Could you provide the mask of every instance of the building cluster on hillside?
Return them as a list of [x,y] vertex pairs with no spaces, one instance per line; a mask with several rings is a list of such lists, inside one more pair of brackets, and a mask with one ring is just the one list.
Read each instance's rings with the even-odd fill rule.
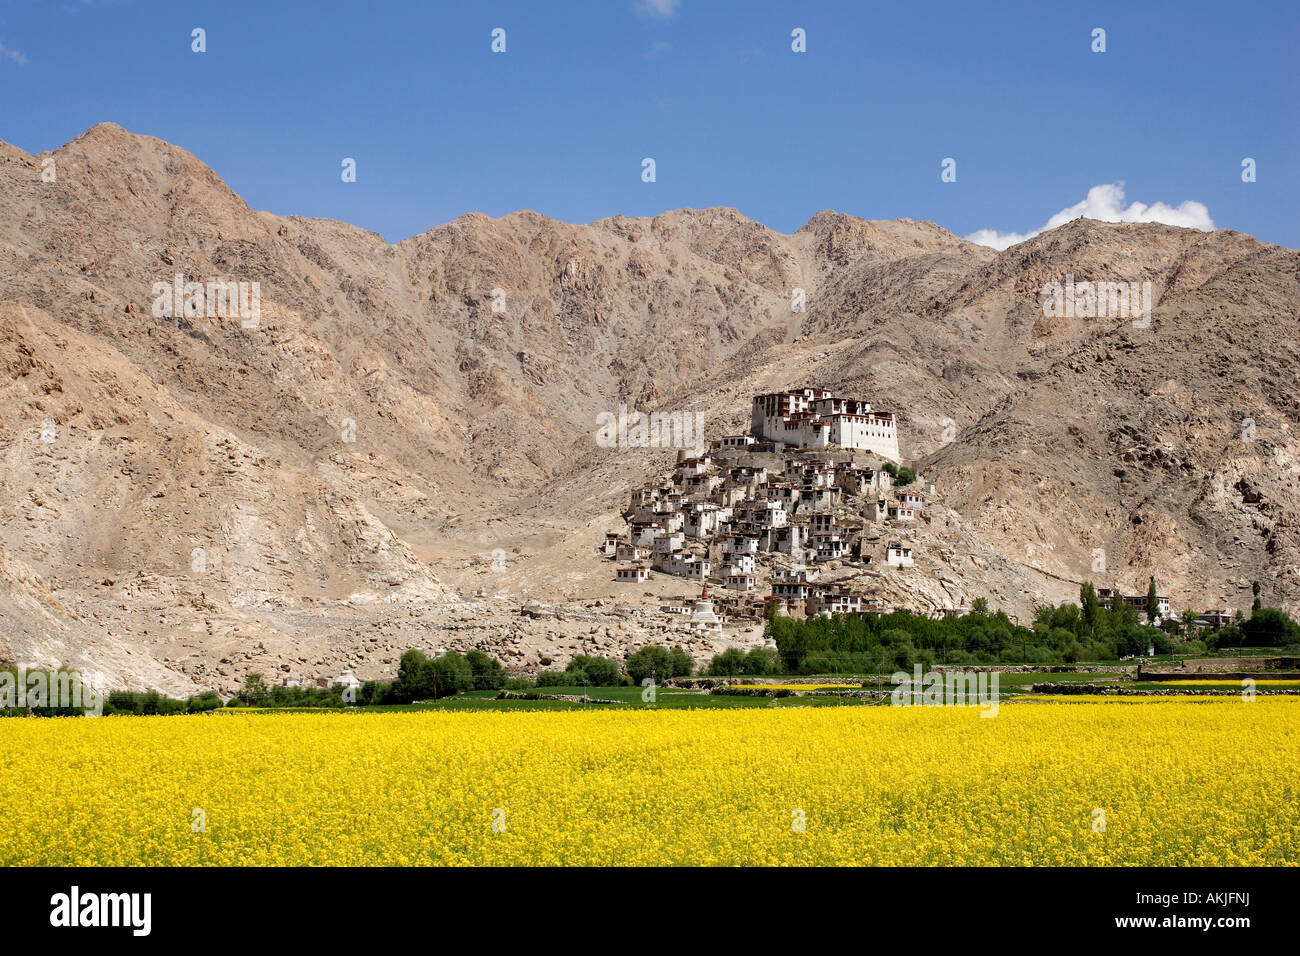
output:
[[[1118,595],[1122,605],[1134,608],[1141,616],[1145,617],[1148,605],[1148,593],[1132,594],[1124,594],[1112,587],[1100,587],[1095,590],[1100,603],[1109,606]],[[1196,616],[1192,623],[1198,627],[1217,629],[1232,623],[1233,617],[1232,613],[1225,609],[1213,609],[1205,611],[1194,612]],[[1157,595],[1154,621],[1157,625],[1177,619],[1178,615],[1172,610],[1170,597]]]
[[[1146,615],[1148,604],[1148,596],[1145,592],[1141,594],[1129,595],[1119,594],[1122,605],[1135,608],[1140,614]],[[1170,599],[1166,596],[1157,596],[1155,621],[1158,622],[1169,619],[1171,615]],[[1113,601],[1117,594],[1117,589],[1106,587],[1097,588],[1097,599],[1104,605],[1110,605]]]
[[[913,547],[898,534],[916,522],[925,507],[924,495],[914,487],[895,491],[893,478],[879,459],[898,460],[896,419],[892,413],[872,412],[869,403],[834,398],[825,390],[809,388],[754,397],[751,435],[725,435],[697,457],[681,453],[670,478],[633,491],[626,511],[627,533],[606,535],[602,550],[618,564],[617,581],[646,582],[653,572],[718,586],[734,595],[757,595],[761,571],[770,571],[771,589],[761,606],[796,615],[862,612],[863,597],[840,584],[819,585],[817,565],[832,561],[883,566],[902,569],[913,565]],[[875,553],[879,540],[886,544],[881,554]]]

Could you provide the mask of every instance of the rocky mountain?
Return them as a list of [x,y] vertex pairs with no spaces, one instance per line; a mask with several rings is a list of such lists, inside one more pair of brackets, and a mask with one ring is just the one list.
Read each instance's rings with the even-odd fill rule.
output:
[[[248,671],[298,679],[390,673],[402,648],[484,645],[521,669],[583,650],[605,652],[659,638],[660,622],[593,551],[604,530],[619,530],[628,490],[669,467],[671,450],[598,448],[595,417],[619,407],[703,412],[710,435],[742,427],[754,392],[808,383],[863,397],[899,413],[902,450],[936,486],[935,506],[912,532],[917,568],[860,582],[886,601],[924,608],[985,595],[1018,615],[1074,594],[1083,576],[1136,589],[1153,573],[1178,607],[1248,607],[1250,580],[1260,579],[1268,602],[1300,608],[1300,488],[1298,480],[1300,253],[1231,233],[1078,220],[997,254],[925,222],[870,222],[826,210],[791,236],[773,232],[730,209],[686,210],[572,226],[526,211],[495,219],[474,213],[396,244],[352,225],[256,212],[185,150],[103,123],[54,152],[31,155],[0,142],[0,659],[83,666],[108,684],[231,690]],[[1150,283],[1155,305],[1147,323],[1129,317],[1048,317],[1042,289],[1064,279]],[[180,281],[259,283],[259,318],[157,309],[157,288]],[[671,580],[649,590],[686,593]],[[727,640],[756,640],[752,627]]]

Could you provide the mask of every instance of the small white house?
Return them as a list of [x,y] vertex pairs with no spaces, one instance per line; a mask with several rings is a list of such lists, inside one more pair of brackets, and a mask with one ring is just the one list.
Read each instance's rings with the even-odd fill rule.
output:
[[727,555],[731,567],[740,573],[744,573],[752,575],[756,572],[756,560],[754,554],[744,553],[734,553]]
[[679,533],[665,533],[655,538],[653,543],[652,552],[656,554],[677,552],[682,549],[685,543],[685,536]]
[[728,435],[723,436],[720,443],[722,448],[746,448],[756,443],[756,439],[750,435]]
[[840,588],[818,589],[813,596],[817,615],[828,616],[834,614],[841,614],[860,613],[862,609],[862,596]]
[[686,553],[675,553],[670,555],[668,567],[669,573],[683,577],[702,580],[708,577],[711,572],[711,562]]
[[726,578],[726,586],[730,589],[745,592],[752,591],[756,585],[757,579],[755,574],[746,572],[736,567],[732,567],[728,571]]
[[914,563],[913,554],[913,550],[909,547],[904,546],[898,543],[890,543],[887,547],[886,557],[887,559],[887,565],[894,567],[911,567]]
[[617,568],[616,580],[620,582],[644,582],[648,580],[649,576],[649,569],[644,566],[632,566],[634,567]]
[[626,543],[619,543],[616,549],[615,560],[619,562],[630,562],[637,563],[648,559],[650,555],[650,550],[645,547],[633,545]]
[[831,534],[819,534],[813,536],[813,547],[816,553],[816,560],[829,560],[842,558],[846,552],[846,543],[838,533]]

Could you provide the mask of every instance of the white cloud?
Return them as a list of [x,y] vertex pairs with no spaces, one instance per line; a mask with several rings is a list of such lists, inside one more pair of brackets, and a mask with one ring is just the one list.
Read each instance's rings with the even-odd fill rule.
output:
[[638,0],[637,9],[641,15],[660,19],[670,19],[674,17],[680,4],[680,0]]
[[25,65],[29,62],[28,58],[19,51],[6,48],[1,42],[0,45],[0,58],[6,58],[11,60],[20,66]]
[[1123,182],[1095,186],[1089,190],[1086,199],[1055,214],[1040,228],[1024,234],[1011,232],[1000,233],[992,229],[981,229],[965,237],[970,241],[1001,250],[1080,217],[1107,222],[1153,222],[1208,231],[1216,228],[1204,203],[1188,200],[1175,207],[1159,202],[1149,205],[1139,202],[1124,205],[1125,196]]

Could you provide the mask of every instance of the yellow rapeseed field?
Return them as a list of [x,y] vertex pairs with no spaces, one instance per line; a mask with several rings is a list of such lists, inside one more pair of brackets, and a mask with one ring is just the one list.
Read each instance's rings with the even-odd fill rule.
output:
[[1125,705],[1098,700],[1004,704],[991,720],[974,708],[857,707],[788,709],[544,712],[268,713],[132,718],[0,719],[0,864],[177,865],[230,864],[1295,864],[1300,853],[1300,699],[1166,699]]

